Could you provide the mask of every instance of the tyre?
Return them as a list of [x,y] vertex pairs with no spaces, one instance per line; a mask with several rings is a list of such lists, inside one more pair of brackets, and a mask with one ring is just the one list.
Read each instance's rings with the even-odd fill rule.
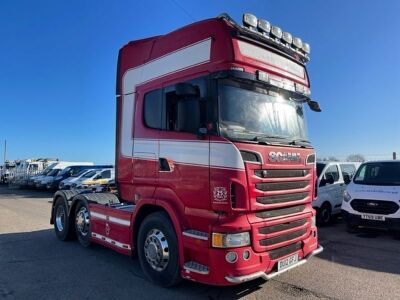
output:
[[139,262],[144,273],[149,280],[161,286],[166,287],[172,286],[178,283],[181,279],[179,269],[179,254],[177,238],[175,231],[168,216],[162,212],[157,212],[151,214],[144,219],[140,226],[138,234],[137,247]]
[[318,225],[323,226],[330,224],[332,220],[332,211],[331,206],[327,203],[325,203],[318,209],[317,214],[317,221]]
[[56,203],[54,209],[54,228],[57,238],[63,241],[69,240],[69,239],[73,238],[74,235],[73,228],[70,228],[70,224],[68,214],[68,208],[64,200],[61,197],[57,198]]
[[80,244],[84,247],[89,247],[91,243],[90,240],[91,231],[90,230],[90,218],[89,209],[87,205],[87,204],[80,200],[76,207],[75,212],[75,219],[74,217],[75,223],[75,230],[77,238]]

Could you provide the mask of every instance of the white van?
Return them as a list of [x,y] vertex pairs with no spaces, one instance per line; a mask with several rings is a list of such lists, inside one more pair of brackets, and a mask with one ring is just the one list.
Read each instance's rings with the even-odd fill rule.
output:
[[341,207],[343,218],[345,219],[349,232],[357,231],[358,226],[371,227],[376,227],[400,230],[400,161],[372,161],[364,163],[360,166],[350,184],[348,185],[344,194],[344,200]]
[[325,225],[330,223],[333,215],[339,214],[341,211],[341,204],[343,200],[343,194],[346,187],[346,183],[349,183],[354,174],[361,163],[357,162],[317,162],[317,174],[318,178],[317,185],[317,198],[312,204],[317,213],[317,221],[319,225]]
[[47,187],[47,185],[51,184],[56,176],[64,169],[70,166],[78,165],[87,166],[92,166],[95,164],[92,162],[58,162],[47,175],[41,178],[39,182],[36,183],[36,188],[42,189]]

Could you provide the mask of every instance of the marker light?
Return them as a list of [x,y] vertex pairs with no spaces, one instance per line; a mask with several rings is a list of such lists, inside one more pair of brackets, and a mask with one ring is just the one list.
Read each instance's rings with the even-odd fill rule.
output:
[[283,41],[287,43],[287,44],[291,44],[292,42],[292,36],[291,34],[287,32],[283,32],[282,37]]
[[301,49],[303,45],[303,44],[301,39],[297,37],[294,37],[293,40],[293,45],[297,48]]
[[263,19],[258,19],[258,23],[257,28],[258,26],[259,31],[267,35],[270,33],[271,29],[271,24],[267,21]]
[[261,81],[268,82],[269,82],[269,75],[265,72],[258,70],[257,69],[256,76],[257,74],[257,79]]
[[310,45],[307,43],[303,43],[302,48],[303,51],[308,54],[310,53]]
[[246,14],[243,14],[243,24],[247,27],[251,27],[256,28],[258,22],[257,17],[252,14],[248,13],[244,13]]
[[229,248],[245,246],[250,245],[250,236],[249,232],[242,232],[240,233],[229,234],[219,233],[212,233],[212,246],[216,248]]
[[282,32],[281,28],[280,28],[276,26],[272,26],[271,29],[271,34],[275,36],[276,38],[281,39],[282,37]]

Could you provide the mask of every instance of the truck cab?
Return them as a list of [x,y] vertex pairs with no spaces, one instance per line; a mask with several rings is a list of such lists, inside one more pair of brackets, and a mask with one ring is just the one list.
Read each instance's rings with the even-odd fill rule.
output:
[[316,163],[315,153],[308,139],[305,115],[305,104],[315,111],[320,111],[319,104],[310,98],[310,84],[305,65],[309,58],[309,45],[267,21],[250,14],[244,14],[242,27],[224,13],[219,17],[194,23],[165,35],[130,42],[119,51],[117,73],[116,175],[118,194],[96,193],[77,194],[58,192],[54,195],[51,222],[59,239],[66,240],[74,235],[84,247],[96,242],[126,255],[136,252],[145,275],[152,281],[163,286],[171,286],[182,278],[215,285],[232,285],[259,278],[269,279],[307,262],[309,258],[321,252],[323,248],[318,245],[315,211],[311,203],[315,197]]

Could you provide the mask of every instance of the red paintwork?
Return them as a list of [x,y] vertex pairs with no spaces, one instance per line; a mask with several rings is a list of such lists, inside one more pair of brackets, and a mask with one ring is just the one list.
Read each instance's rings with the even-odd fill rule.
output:
[[[229,285],[224,276],[240,276],[260,271],[271,272],[277,261],[269,259],[267,251],[301,240],[303,244],[302,249],[298,251],[301,258],[317,248],[316,228],[311,226],[311,218],[315,213],[311,206],[311,202],[314,198],[315,165],[305,165],[306,156],[313,153],[313,149],[257,145],[240,143],[234,144],[238,149],[256,151],[263,157],[263,164],[245,163],[245,170],[214,168],[176,163],[174,172],[166,173],[158,172],[158,158],[144,160],[122,157],[119,151],[121,120],[121,105],[117,106],[117,133],[116,152],[117,180],[120,198],[124,201],[136,203],[136,209],[132,212],[119,210],[106,206],[91,204],[90,211],[130,221],[130,226],[124,226],[93,218],[90,226],[93,231],[125,244],[129,244],[133,250],[135,246],[133,223],[137,216],[145,205],[156,205],[162,207],[169,215],[176,231],[180,252],[179,256],[183,277],[201,282],[217,285]],[[121,79],[127,70],[181,48],[212,36],[211,57],[210,62],[174,73],[138,86],[136,92],[135,124],[132,124],[135,138],[143,138],[157,140],[198,140],[194,134],[154,130],[144,126],[142,114],[143,108],[143,95],[148,91],[178,82],[188,80],[220,70],[226,70],[233,66],[243,67],[247,73],[259,70],[297,82],[309,87],[308,77],[300,78],[283,70],[240,55],[236,39],[230,36],[231,25],[224,20],[210,19],[190,25],[163,36],[159,36],[128,43],[120,51],[117,78],[117,94],[122,94]],[[269,182],[294,181],[299,179],[294,178],[276,179],[260,179],[253,174],[255,169],[310,169],[310,174],[301,179],[311,182],[308,186],[300,190],[272,192],[262,192],[255,189],[255,182]],[[308,196],[302,200],[290,204],[306,204],[304,212],[262,220],[255,215],[257,211],[289,206],[287,203],[270,205],[263,205],[256,202],[256,196],[268,196],[287,192],[307,192]],[[199,240],[182,235],[182,230],[194,229],[208,233],[217,232],[233,232],[250,231],[252,242],[250,246],[234,249],[216,249],[211,247],[211,241]],[[229,202],[219,203],[213,201],[213,187],[227,187],[228,191],[231,182],[236,182],[237,206],[233,210]],[[259,228],[288,222],[307,217],[307,222],[302,226],[268,235],[258,233]],[[288,151],[301,153],[301,163],[286,162],[268,163],[267,157],[269,151]],[[296,231],[300,229],[306,229],[306,233],[298,238],[269,246],[261,246],[258,240]],[[182,269],[184,263],[192,260],[208,266],[210,271],[208,275],[188,273]],[[235,250],[239,255],[240,259],[232,264],[226,262],[225,258],[226,252]],[[93,238],[92,242],[97,242],[125,254],[131,254],[132,250],[127,250]],[[211,141],[228,142],[223,137],[209,136],[202,142],[207,143]],[[251,254],[250,259],[246,261],[241,258],[243,250],[249,250]],[[105,229],[106,222],[112,227],[108,233]],[[135,195],[140,195],[140,200],[135,199]]]

